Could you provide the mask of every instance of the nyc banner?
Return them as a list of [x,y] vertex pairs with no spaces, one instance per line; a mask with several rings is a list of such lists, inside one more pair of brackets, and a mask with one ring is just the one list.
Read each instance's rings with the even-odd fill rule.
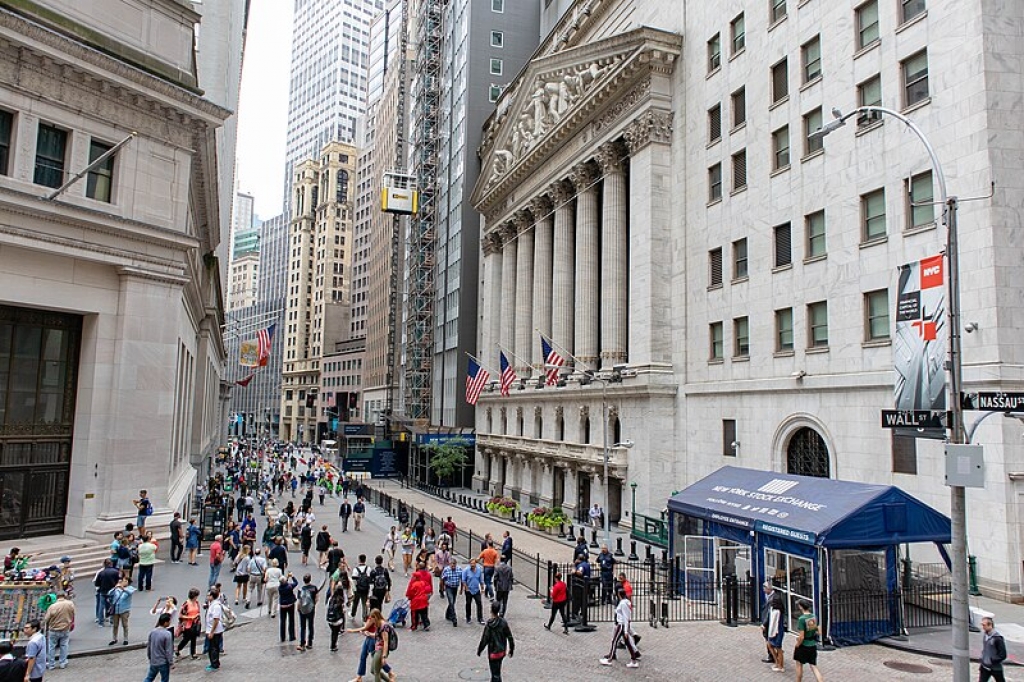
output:
[[257,339],[241,342],[239,354],[239,365],[249,367],[256,367],[260,365],[259,358],[259,348]]
[[[945,363],[948,352],[948,331],[944,282],[944,260],[942,255],[938,255],[900,266],[896,308],[896,319],[893,351],[896,375],[895,380],[895,405],[897,410],[928,410],[945,412],[947,408]],[[931,437],[920,433],[917,437]]]

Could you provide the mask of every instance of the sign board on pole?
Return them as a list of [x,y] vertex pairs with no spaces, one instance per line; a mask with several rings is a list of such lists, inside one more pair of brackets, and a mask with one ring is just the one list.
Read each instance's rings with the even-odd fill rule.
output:
[[976,392],[972,393],[961,393],[961,405],[964,410],[995,411],[1024,411],[1024,393],[986,392]]
[[951,413],[947,411],[913,410],[882,410],[882,418],[881,422],[882,428],[893,429],[945,429],[952,419]]
[[945,457],[946,465],[945,482],[947,486],[980,488],[984,488],[984,459],[983,446],[979,445],[959,444],[945,444]]

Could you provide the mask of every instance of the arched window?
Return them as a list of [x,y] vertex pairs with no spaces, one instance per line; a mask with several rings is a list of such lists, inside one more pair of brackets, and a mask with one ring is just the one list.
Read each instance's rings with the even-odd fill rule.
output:
[[830,477],[829,451],[823,439],[814,429],[805,427],[798,430],[792,437],[787,448],[787,472],[791,474],[826,478]]
[[487,416],[487,433],[493,433],[493,416],[489,410]]
[[535,420],[535,438],[540,440],[543,436],[543,423],[541,415],[536,415]]
[[581,425],[581,439],[582,443],[586,444],[590,444],[590,421],[589,416],[583,418]]
[[622,443],[621,428],[621,422],[617,416],[613,416],[610,423],[611,439],[611,444]]
[[564,419],[560,414],[556,419],[555,440],[560,441],[564,441],[565,432],[564,423]]
[[517,416],[517,436],[524,436],[524,419],[521,414]]
[[501,431],[502,435],[508,435],[507,419],[507,415],[503,413],[501,419]]

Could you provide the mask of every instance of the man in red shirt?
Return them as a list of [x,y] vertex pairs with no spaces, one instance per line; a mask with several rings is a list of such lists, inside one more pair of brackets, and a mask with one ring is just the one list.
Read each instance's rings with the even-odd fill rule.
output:
[[569,634],[568,627],[567,612],[568,596],[567,587],[561,572],[556,572],[555,579],[550,591],[551,605],[551,615],[549,621],[544,627],[550,630],[557,614],[561,614],[563,629],[563,634]]
[[222,541],[224,536],[217,534],[209,549],[210,563],[210,574],[208,587],[213,587],[218,581],[222,563],[224,556],[224,551]]
[[442,524],[443,532],[450,536],[454,542],[456,535],[456,525],[450,516],[448,516],[446,521]]
[[626,598],[632,602],[633,590],[631,584],[627,579],[625,573],[620,573],[618,576],[618,580],[620,584],[621,589],[625,591]]

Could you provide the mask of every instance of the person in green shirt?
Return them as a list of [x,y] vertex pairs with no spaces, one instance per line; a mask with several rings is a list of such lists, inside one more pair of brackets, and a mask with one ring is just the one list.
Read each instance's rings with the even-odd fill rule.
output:
[[817,619],[812,610],[812,604],[807,600],[801,599],[796,603],[801,612],[797,624],[797,641],[793,654],[793,658],[796,665],[796,682],[802,682],[804,664],[808,664],[817,682],[823,682],[823,677],[817,666],[817,658],[819,631]]

